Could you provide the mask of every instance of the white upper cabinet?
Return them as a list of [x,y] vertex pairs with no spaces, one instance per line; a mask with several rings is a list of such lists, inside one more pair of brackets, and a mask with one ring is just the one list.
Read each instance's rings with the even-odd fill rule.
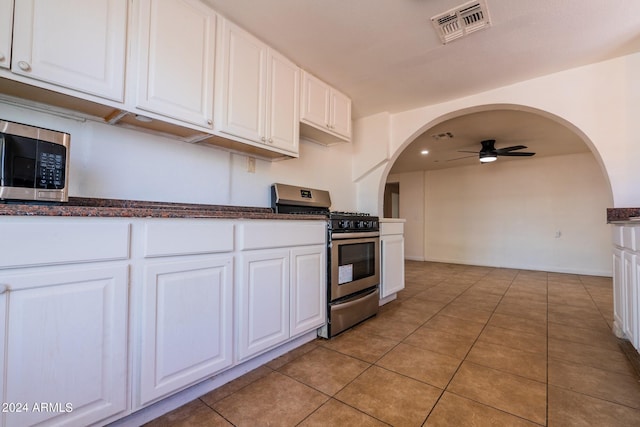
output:
[[137,61],[136,98],[134,107],[207,128],[213,128],[214,65],[216,28],[216,13],[198,0],[140,0],[134,41],[135,51],[133,58]]
[[303,71],[302,76],[302,90],[300,106],[300,118],[302,125],[301,130],[303,135],[317,142],[327,144],[351,141],[351,100],[343,94],[307,72]]
[[119,102],[124,101],[124,83],[126,50],[127,0],[94,0],[89,2],[82,0],[21,0],[15,2],[12,62],[12,72],[55,85]]
[[299,68],[283,56],[270,49],[268,57],[268,74],[269,80],[267,100],[268,104],[265,137],[270,145],[294,153],[298,153],[299,135]]
[[221,20],[218,49],[218,59],[216,81],[216,129],[223,134],[262,145],[268,148],[297,155],[299,134],[298,110],[299,94],[299,68],[294,64],[239,27],[226,20]]
[[13,24],[13,0],[0,0],[0,68],[10,68],[11,50],[11,44]]
[[332,89],[331,91],[330,104],[330,125],[331,131],[348,139],[351,139],[351,100],[342,93]]

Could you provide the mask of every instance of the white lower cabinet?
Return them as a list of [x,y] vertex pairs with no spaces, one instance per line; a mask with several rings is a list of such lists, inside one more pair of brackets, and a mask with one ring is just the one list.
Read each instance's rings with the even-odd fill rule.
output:
[[614,313],[614,332],[619,336],[624,335],[623,330],[624,319],[626,318],[626,308],[624,295],[626,287],[625,272],[623,261],[623,256],[624,254],[622,250],[614,247],[613,252],[613,279],[614,287],[613,291]]
[[241,254],[240,263],[238,294],[238,359],[242,360],[259,353],[289,339],[289,250],[271,250],[251,251]]
[[313,246],[296,248],[291,250],[291,275],[292,279],[290,297],[290,335],[295,336],[322,326],[326,320],[326,300],[327,296],[326,283],[326,245],[317,245]]
[[199,219],[120,219],[0,217],[0,402],[13,405],[0,412],[0,426],[69,426],[102,425],[117,420],[236,366],[283,344],[299,339],[304,340],[326,321],[326,223],[322,221]]
[[628,339],[636,349],[640,351],[640,226],[632,225],[614,226],[613,235],[614,246],[613,251],[614,318],[614,332],[619,336]]
[[24,269],[0,272],[3,293],[0,299],[0,317],[5,324],[0,333],[4,334],[0,354],[4,359],[2,366],[3,387],[0,400],[4,403],[19,405],[2,412],[2,426],[61,425],[89,425],[127,411],[127,366],[128,264],[117,263],[106,266],[93,264],[70,267],[29,270]]
[[144,268],[143,312],[142,318],[141,377],[140,404],[143,405],[210,376],[232,364],[232,256],[212,256],[200,259],[163,261],[151,263]]
[[324,222],[288,221],[256,221],[241,223],[238,227],[238,238],[239,254],[236,302],[237,310],[238,359],[242,361],[259,354],[305,332],[312,331],[326,322],[326,226]]
[[384,219],[380,219],[380,250],[381,268],[380,295],[381,299],[394,295],[405,287],[404,276],[404,220]]

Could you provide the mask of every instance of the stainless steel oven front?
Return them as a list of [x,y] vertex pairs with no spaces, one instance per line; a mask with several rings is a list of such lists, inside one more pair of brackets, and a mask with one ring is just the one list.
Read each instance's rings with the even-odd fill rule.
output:
[[380,254],[379,241],[379,234],[376,217],[375,225],[376,231],[335,232],[330,234],[329,258],[328,309],[328,319],[327,324],[318,330],[318,335],[325,338],[330,338],[377,314],[379,303]]
[[374,232],[332,233],[331,237],[330,260],[331,269],[330,276],[330,300],[334,301],[378,285],[380,272],[379,253],[379,232]]

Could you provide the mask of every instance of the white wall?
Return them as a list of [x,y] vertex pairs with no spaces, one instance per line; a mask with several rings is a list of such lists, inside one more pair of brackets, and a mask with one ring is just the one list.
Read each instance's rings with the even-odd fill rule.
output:
[[71,133],[70,196],[232,205],[270,207],[270,185],[279,182],[330,190],[334,209],[352,211],[356,209],[356,187],[352,180],[351,143],[327,147],[304,140],[300,141],[300,158],[273,162],[256,159],[256,173],[247,172],[247,157],[211,147],[186,143],[176,140],[90,121],[85,122],[15,106],[0,102],[0,118]]
[[[425,258],[432,261],[599,275],[611,275],[611,263],[610,226],[606,224],[606,208],[611,206],[610,193],[603,175],[592,153],[515,160],[426,172],[424,178],[425,197],[424,236]],[[419,233],[408,221],[406,228],[407,234]]]
[[425,246],[424,243],[425,205],[424,200],[425,196],[424,179],[424,171],[418,172],[414,172],[389,175],[387,182],[399,183],[400,190],[399,203],[399,217],[406,220],[404,225],[405,235],[405,258],[410,260],[425,261],[424,250]]
[[393,150],[385,166],[386,172],[382,173],[382,181],[378,183],[377,193],[381,195],[383,186],[394,159],[398,156],[402,149],[427,129],[447,119],[475,111],[499,108],[512,108],[535,112],[565,125],[579,135],[592,150],[608,178],[613,196],[613,207],[631,207],[640,206],[640,166],[640,132],[638,128],[640,110],[640,53],[634,54],[549,75],[459,99],[395,114],[391,116],[390,130],[391,140],[386,142]]

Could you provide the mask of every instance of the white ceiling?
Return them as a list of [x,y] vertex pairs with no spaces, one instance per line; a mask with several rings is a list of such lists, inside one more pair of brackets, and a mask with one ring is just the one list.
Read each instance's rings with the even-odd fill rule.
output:
[[[302,67],[352,97],[354,119],[386,110],[392,113],[470,95],[527,79],[640,51],[640,0],[486,0],[491,26],[443,46],[429,19],[467,1],[446,0],[203,0],[223,15],[240,25],[278,50]],[[536,141],[538,153],[544,155],[546,148],[544,136],[504,132],[504,139],[498,122],[489,137],[497,140],[496,147],[511,145],[515,141]],[[469,139],[456,141],[456,148],[475,140],[479,150],[480,134],[488,134],[484,122],[471,120],[478,128],[468,129]],[[537,125],[553,124],[548,119]]]

